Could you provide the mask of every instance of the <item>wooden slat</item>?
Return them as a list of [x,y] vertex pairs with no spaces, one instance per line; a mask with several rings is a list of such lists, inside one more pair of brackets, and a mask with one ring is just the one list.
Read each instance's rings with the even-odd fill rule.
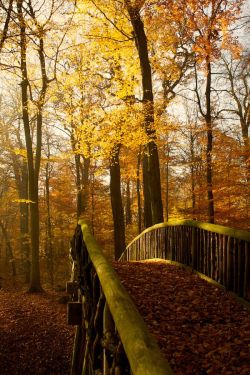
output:
[[[193,268],[241,295],[245,296],[249,294],[249,272],[245,265],[249,265],[249,254],[245,249],[249,248],[250,238],[250,233],[246,231],[242,231],[222,226],[189,220],[176,220],[166,223],[158,224],[144,231],[129,244],[125,253],[133,253],[133,244],[136,244],[136,255],[133,259],[146,259],[155,257],[180,262],[186,265],[191,265]],[[121,259],[125,259],[123,255]]]

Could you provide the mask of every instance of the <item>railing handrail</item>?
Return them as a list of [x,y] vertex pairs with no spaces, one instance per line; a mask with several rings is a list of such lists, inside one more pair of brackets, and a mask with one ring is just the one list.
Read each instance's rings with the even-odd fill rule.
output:
[[153,231],[160,228],[171,226],[189,226],[198,228],[215,233],[226,235],[232,237],[249,242],[250,242],[250,231],[236,229],[216,224],[206,223],[208,222],[202,222],[194,220],[184,219],[172,219],[167,222],[159,223],[147,228],[132,240],[127,246],[120,258],[122,258],[123,255],[130,246],[146,233]]
[[84,220],[80,219],[78,223],[81,227],[84,242],[86,246],[90,258],[94,266],[100,281],[102,289],[104,294],[120,337],[129,362],[134,375],[169,375],[173,373],[166,359],[164,359],[156,342],[149,332],[145,323],[125,289],[122,285],[114,269],[103,253],[101,249],[92,235],[88,226]]

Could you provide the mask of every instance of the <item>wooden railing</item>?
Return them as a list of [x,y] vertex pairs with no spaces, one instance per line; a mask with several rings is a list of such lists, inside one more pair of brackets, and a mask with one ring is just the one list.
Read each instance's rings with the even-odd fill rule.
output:
[[76,331],[71,374],[94,375],[167,375],[173,373],[166,360],[162,357],[159,349],[155,341],[148,331],[144,322],[120,281],[111,265],[105,257],[91,234],[87,224],[80,220],[71,243],[71,255],[73,264],[71,281],[67,285],[67,289],[71,296],[71,300],[68,304],[68,323],[77,326]]
[[232,291],[241,297],[250,300],[250,232],[239,230],[217,225],[189,220],[177,220],[164,223],[158,224],[145,230],[129,244],[119,260],[143,260],[153,258],[160,258],[178,262],[191,267],[223,285],[228,290]]

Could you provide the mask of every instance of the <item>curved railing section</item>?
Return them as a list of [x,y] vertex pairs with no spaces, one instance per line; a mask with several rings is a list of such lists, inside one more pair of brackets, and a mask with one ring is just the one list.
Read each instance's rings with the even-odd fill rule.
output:
[[221,284],[228,290],[232,291],[241,297],[250,300],[250,232],[230,228],[218,225],[189,220],[175,220],[164,223],[158,224],[146,229],[129,244],[119,260],[142,260],[154,258],[160,258],[178,262],[191,267],[195,270],[205,275]]
[[121,374],[146,375],[167,375],[173,373],[166,360],[162,357],[156,342],[150,334],[143,320],[120,281],[115,271],[102,252],[84,221],[80,220],[71,243],[71,255],[73,264],[71,281],[67,285],[67,290],[71,295],[71,300],[68,304],[68,323],[77,326],[76,330],[71,375],[79,374],[90,375],[96,374],[111,375]]

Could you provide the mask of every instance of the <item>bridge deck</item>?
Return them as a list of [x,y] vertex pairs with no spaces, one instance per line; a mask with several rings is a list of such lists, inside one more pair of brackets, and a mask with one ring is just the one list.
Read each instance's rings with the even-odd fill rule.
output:
[[245,375],[250,373],[250,323],[249,310],[224,291],[202,279],[197,275],[186,269],[171,265],[163,261],[145,262],[126,262],[122,263],[114,262],[113,265],[117,271],[122,282],[128,291],[137,307],[147,324],[151,333],[155,336],[162,351],[168,360],[175,374],[238,374]]

